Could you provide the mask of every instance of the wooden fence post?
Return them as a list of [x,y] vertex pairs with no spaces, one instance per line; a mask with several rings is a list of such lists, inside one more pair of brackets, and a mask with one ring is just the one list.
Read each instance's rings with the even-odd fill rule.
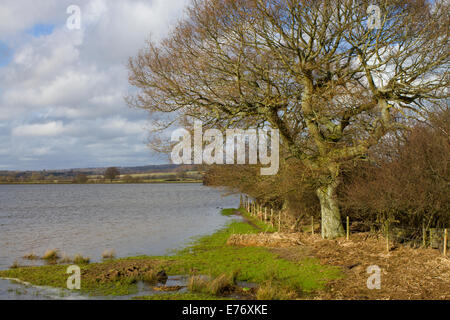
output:
[[448,231],[446,228],[444,231],[444,256],[448,255],[447,254],[447,249],[448,235]]
[[267,207],[264,207],[264,222],[268,221],[267,220]]
[[386,228],[386,249],[388,253],[390,251],[389,240],[389,223],[387,223]]
[[279,211],[278,218],[278,232],[281,232],[281,211]]
[[425,249],[426,245],[426,229],[427,228],[423,227],[423,246]]
[[311,217],[311,223],[312,231],[312,235],[314,235],[314,217]]
[[271,222],[272,227],[274,227],[273,214],[273,208],[271,208],[270,220]]
[[346,221],[347,231],[346,229],[347,233],[347,240],[349,240],[350,231],[349,224],[350,226],[349,222],[349,218],[348,215]]

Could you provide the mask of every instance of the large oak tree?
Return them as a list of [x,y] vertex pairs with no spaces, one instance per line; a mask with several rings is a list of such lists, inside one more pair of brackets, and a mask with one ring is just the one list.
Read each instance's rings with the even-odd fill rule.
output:
[[[329,0],[193,0],[187,11],[187,15],[167,38],[158,43],[152,41],[129,63],[131,84],[139,89],[137,94],[128,100],[131,104],[157,114],[171,114],[160,118],[168,125],[185,117],[202,120],[206,126],[233,127],[270,126],[279,130],[284,148],[289,149],[289,155],[298,159],[308,168],[317,172],[316,192],[321,204],[323,238],[334,238],[344,234],[336,195],[343,163],[366,157],[368,150],[392,130],[401,128],[401,118],[420,115],[430,100],[447,98],[449,57],[448,37],[449,27],[448,5],[445,1],[403,0],[379,1]],[[373,20],[378,12],[367,10],[373,4],[379,5],[379,28],[373,28]]]

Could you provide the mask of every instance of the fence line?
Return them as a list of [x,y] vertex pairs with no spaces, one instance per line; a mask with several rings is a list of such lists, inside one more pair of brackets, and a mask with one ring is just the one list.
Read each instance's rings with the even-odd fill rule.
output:
[[[448,228],[425,228],[419,229],[408,227],[396,226],[394,222],[387,222],[383,223],[377,222],[358,222],[357,224],[369,227],[371,232],[376,228],[379,232],[383,233],[386,239],[386,251],[390,252],[391,244],[396,243],[407,243],[414,244],[421,243],[422,247],[429,247],[442,250],[445,257],[447,253],[448,243]],[[245,200],[241,197],[240,207],[245,209],[251,216],[265,223],[269,223],[273,229],[276,225],[278,232],[287,231],[294,231],[293,227],[297,226],[299,220],[292,221],[291,217],[287,215],[286,211],[266,207],[245,196]],[[350,241],[351,234],[360,233],[351,231],[350,219],[347,215],[345,223],[346,229],[346,239]],[[311,234],[315,235],[315,223],[313,215],[311,218]],[[267,213],[270,209],[270,215]]]

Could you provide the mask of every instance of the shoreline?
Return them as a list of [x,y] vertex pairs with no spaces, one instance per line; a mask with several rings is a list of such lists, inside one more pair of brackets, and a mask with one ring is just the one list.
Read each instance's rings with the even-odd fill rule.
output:
[[[177,276],[188,277],[188,282],[182,285],[184,292],[170,292],[170,288],[161,287],[169,293],[132,298],[145,300],[168,299],[253,299],[262,298],[267,299],[312,298],[317,291],[324,290],[326,282],[342,277],[341,272],[336,267],[321,265],[317,259],[307,257],[298,263],[281,258],[265,247],[244,247],[228,245],[227,240],[232,234],[257,234],[263,230],[274,232],[271,227],[253,218],[244,209],[223,209],[222,214],[229,215],[229,210],[233,210],[233,214],[242,216],[243,221],[232,220],[225,227],[212,234],[198,238],[181,249],[174,249],[174,255],[128,257],[108,260],[98,263],[80,265],[82,277],[82,288],[78,293],[94,296],[120,297],[138,293],[138,286],[144,283],[154,289],[159,281],[154,274],[165,274],[170,277]],[[34,285],[58,288],[65,288],[68,275],[65,273],[68,263],[33,267],[22,267],[0,271],[0,278],[16,278]],[[226,278],[231,280],[222,290],[210,292],[210,285]],[[203,288],[196,288],[189,283],[201,276],[206,276],[209,280],[202,284]],[[254,288],[245,287],[245,283],[254,284]],[[244,286],[237,285],[244,282]]]
[[[181,249],[174,249],[173,253],[160,256],[140,256],[106,260],[102,262],[81,265],[82,287],[77,293],[95,298],[151,300],[219,300],[224,299],[247,300],[302,300],[306,299],[333,300],[429,300],[450,300],[448,290],[450,275],[449,260],[437,250],[426,248],[411,248],[400,245],[386,255],[384,238],[378,234],[364,233],[353,234],[351,239],[340,238],[332,241],[324,240],[319,235],[306,232],[290,233],[277,233],[273,227],[251,215],[243,209],[222,209],[221,215],[242,217],[238,222],[235,218],[225,227],[209,235],[198,237]],[[58,264],[38,267],[27,267],[0,271],[0,278],[16,278],[34,285],[65,289],[68,276],[65,272],[69,264]],[[367,285],[368,276],[366,268],[376,264],[382,271],[382,285],[380,290],[371,290]],[[279,245],[290,238],[297,244],[289,246]],[[141,294],[141,287],[154,290],[151,294]],[[416,290],[411,290],[409,285],[417,282]],[[174,278],[184,280],[173,285]]]
[[98,182],[80,183],[68,181],[66,182],[60,181],[62,182],[22,182],[0,183],[0,185],[73,185],[112,185],[135,184],[180,184],[187,183],[191,184],[198,183],[203,183],[203,180],[190,180],[188,181],[156,181],[134,182]]

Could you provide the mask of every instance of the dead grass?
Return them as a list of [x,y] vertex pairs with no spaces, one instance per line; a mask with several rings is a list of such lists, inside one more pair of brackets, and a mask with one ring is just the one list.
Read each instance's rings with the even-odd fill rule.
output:
[[208,286],[208,293],[212,294],[213,295],[218,295],[222,294],[227,291],[229,291],[233,288],[234,284],[234,280],[232,276],[226,274],[222,274],[216,278],[211,281]]
[[65,253],[63,253],[59,262],[60,263],[64,264],[71,263],[74,261]]
[[270,233],[248,234],[235,234],[231,235],[227,241],[227,245],[242,246],[265,247],[290,247],[295,246],[302,245],[298,233],[280,233]]
[[232,291],[235,283],[235,275],[223,274],[215,278],[213,278],[206,276],[198,275],[194,275],[189,278],[187,287],[189,291],[195,293],[205,293],[213,295],[221,295],[228,291]]
[[73,260],[74,265],[75,264],[89,264],[90,260],[90,258],[86,257],[84,257],[80,254],[76,254]]
[[115,250],[113,249],[109,250],[104,250],[102,254],[102,258],[105,259],[114,259],[116,256]]
[[36,260],[40,258],[33,252],[32,252],[30,253],[29,253],[23,256],[23,259],[30,260]]
[[[391,244],[389,254],[386,249],[386,239],[381,235],[369,233],[362,233],[352,234],[349,242],[344,238],[333,240],[323,240],[319,234],[313,235],[307,233],[271,234],[262,233],[250,235],[232,235],[227,242],[229,244],[245,246],[266,246],[280,257],[290,261],[301,262],[307,257],[319,258],[321,264],[340,267],[345,277],[330,281],[327,285],[326,290],[316,293],[316,299],[398,299],[403,300],[429,299],[450,300],[450,257],[444,257],[439,250],[420,248],[416,249],[398,244]],[[289,289],[277,288],[276,281],[269,281],[258,289],[257,298],[264,299],[276,299],[290,296]],[[367,268],[374,265],[379,266],[381,270],[381,290],[371,290],[367,288],[367,280],[371,274],[367,274]]]
[[159,281],[159,277],[158,273],[159,273],[157,269],[152,269],[148,271],[146,271],[140,276],[142,281],[152,284],[154,284],[158,282]]
[[190,292],[202,292],[206,291],[209,281],[205,276],[197,275],[192,275],[188,280],[187,287]]
[[[434,299],[450,300],[450,257],[445,258],[439,250],[419,248],[415,249],[400,245],[391,245],[390,252],[386,252],[386,240],[383,236],[367,233],[352,234],[350,241],[343,238],[334,240],[324,240],[318,235],[299,234],[299,239],[306,245],[295,248],[281,248],[272,250],[285,259],[297,261],[306,256],[311,256],[319,259],[321,263],[341,267],[346,277],[329,282],[325,291],[318,293],[317,299],[392,299],[411,300],[423,299],[427,300]],[[371,275],[367,273],[367,268],[375,264],[381,268],[381,290],[371,290],[367,288],[367,279]]]
[[256,293],[256,300],[292,300],[296,298],[298,294],[294,290],[274,284],[272,281],[268,281],[259,287]]
[[43,260],[57,260],[59,257],[59,253],[57,249],[50,249],[46,251],[42,257]]

